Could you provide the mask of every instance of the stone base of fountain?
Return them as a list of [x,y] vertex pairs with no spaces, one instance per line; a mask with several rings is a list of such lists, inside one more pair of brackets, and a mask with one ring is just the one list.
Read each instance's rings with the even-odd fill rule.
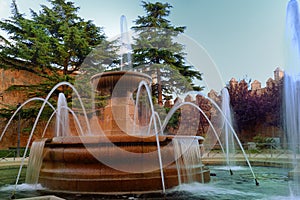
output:
[[[162,192],[162,183],[157,153],[157,145],[155,137],[135,137],[127,135],[114,135],[112,136],[89,136],[79,137],[75,136],[67,137],[57,137],[52,139],[52,141],[45,143],[43,164],[40,173],[39,182],[45,187],[52,191],[58,192],[108,194],[144,193],[157,192]],[[164,167],[163,167],[165,188],[171,188],[178,185],[178,174],[174,158],[174,152],[172,145],[168,145],[172,141],[170,136],[159,136]],[[203,170],[203,166],[193,166],[195,172],[194,177],[197,182],[208,182],[210,179],[210,173],[208,169]],[[122,171],[99,161],[104,159],[112,160],[116,165],[125,169],[129,169],[130,172]],[[134,153],[140,159],[132,159],[122,155],[115,149],[122,149],[125,153],[128,152]],[[186,179],[185,175],[180,175],[182,180]],[[145,158],[145,154],[150,155]],[[136,167],[137,171],[133,172]],[[143,169],[143,171],[138,170]]]

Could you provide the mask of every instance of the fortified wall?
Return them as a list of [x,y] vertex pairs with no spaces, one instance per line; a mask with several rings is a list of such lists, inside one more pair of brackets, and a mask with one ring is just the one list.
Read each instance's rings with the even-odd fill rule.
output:
[[[237,128],[238,133],[245,142],[250,141],[256,136],[259,135],[263,137],[278,138],[282,141],[284,140],[284,136],[282,128],[281,112],[282,106],[283,81],[284,75],[284,71],[278,67],[274,71],[274,78],[269,78],[266,82],[265,87],[262,87],[260,82],[258,80],[254,80],[249,86],[245,80],[237,81],[233,78],[229,81],[228,88],[229,92],[231,95],[231,105],[234,112],[234,116],[237,120],[238,125],[241,129]],[[250,127],[247,127],[247,123],[249,123]],[[238,111],[243,108],[242,112]],[[243,121],[241,118],[244,117]]]
[[[255,80],[250,84],[244,80],[238,81],[234,78],[230,80],[227,86],[230,96],[230,103],[232,111],[233,123],[234,128],[242,142],[245,143],[252,141],[257,136],[264,138],[276,138],[277,141],[284,141],[284,136],[282,128],[281,112],[282,100],[282,93],[284,72],[279,67],[274,70],[274,78],[269,78],[266,83],[264,88],[259,80]],[[187,132],[196,132],[192,127],[197,127],[197,135],[205,136],[205,135],[209,129],[209,123],[204,117],[192,113],[197,113],[196,109],[189,106],[186,106],[181,110],[182,114],[189,113],[186,118],[180,118],[178,125],[175,127],[170,127],[169,131],[174,134],[178,131],[184,130]],[[211,121],[216,129],[222,127],[220,114],[208,99],[200,95],[189,96],[184,99],[185,102],[191,102],[200,107]],[[222,97],[220,93],[213,90],[208,93],[208,97],[212,99],[221,107]],[[172,102],[166,101],[165,106],[169,107],[173,106]],[[176,99],[176,101],[183,101],[180,99]],[[221,131],[220,129],[216,131]]]

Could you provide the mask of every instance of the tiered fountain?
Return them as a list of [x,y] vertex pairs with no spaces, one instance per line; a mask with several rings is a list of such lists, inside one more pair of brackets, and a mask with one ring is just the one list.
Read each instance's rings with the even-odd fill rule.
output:
[[[180,135],[169,135],[164,133],[167,124],[173,114],[179,109],[190,107],[204,116],[210,125],[214,136],[222,146],[219,135],[210,120],[196,104],[189,102],[176,103],[166,116],[163,125],[154,109],[150,89],[151,77],[143,73],[130,71],[116,71],[97,74],[91,77],[90,81],[94,95],[107,95],[111,97],[100,115],[94,108],[89,120],[75,87],[68,83],[60,83],[54,87],[45,99],[34,98],[23,103],[13,115],[11,120],[23,105],[33,100],[40,100],[44,101],[30,134],[25,152],[25,155],[30,145],[34,130],[45,105],[48,104],[54,111],[48,122],[56,115],[56,129],[52,137],[34,141],[31,146],[30,156],[26,176],[26,183],[31,184],[39,183],[47,190],[60,193],[93,194],[103,194],[150,193],[154,192],[165,193],[166,189],[186,183],[205,183],[210,181],[210,171],[202,164],[200,146],[204,139],[187,128],[181,128]],[[82,116],[78,116],[68,107],[64,94],[59,94],[57,110],[48,101],[53,92],[59,87],[64,85],[71,87],[79,100],[83,111]],[[226,136],[224,140],[226,144],[226,151],[222,148],[227,157],[227,164],[230,165],[228,157],[235,152],[230,151],[231,141],[235,138],[242,147],[228,119],[227,112],[223,112],[213,100],[209,99],[214,106],[219,110],[224,121]],[[138,108],[142,91],[147,93],[142,102],[147,102],[148,111],[142,114]],[[182,114],[180,123],[187,123],[185,127],[196,130],[199,123],[193,123],[194,127],[189,127],[189,123]],[[126,48],[123,53],[127,53],[127,64],[131,64],[130,49]],[[1,141],[7,127],[6,126],[0,138]],[[79,118],[84,118],[85,124],[80,122]],[[257,186],[258,183],[251,168],[251,170]],[[147,121],[142,118],[143,114],[147,116]],[[22,169],[21,165],[16,185]],[[120,65],[125,66],[122,59]],[[245,159],[250,167],[249,159]],[[69,120],[74,118],[74,123]],[[121,21],[126,20],[123,16]],[[230,106],[228,100],[226,105]],[[229,133],[229,128],[233,133]],[[197,190],[201,191],[201,186]],[[122,43],[127,44],[124,40]]]
[[[104,110],[104,122],[99,119],[99,123],[104,125],[93,134],[86,134],[82,136],[75,136],[72,133],[67,136],[59,136],[51,138],[46,141],[43,151],[44,156],[42,160],[42,164],[40,169],[38,182],[51,191],[85,193],[103,193],[107,194],[126,193],[164,192],[166,188],[170,188],[187,181],[208,182],[210,178],[209,174],[209,170],[205,170],[201,164],[201,159],[198,140],[203,138],[193,136],[181,138],[180,136],[163,135],[159,129],[155,128],[149,132],[149,126],[140,126],[138,119],[134,118],[135,110],[135,104],[133,100],[133,92],[138,88],[140,83],[150,84],[151,78],[147,75],[142,73],[134,72],[116,71],[118,72],[107,72],[95,75],[91,78],[91,82],[97,94],[100,92],[110,93],[112,96]],[[188,157],[192,157],[193,163],[187,163]],[[188,140],[186,146],[182,141]],[[185,152],[189,152],[190,155],[185,156]],[[194,149],[191,154],[190,148]],[[189,176],[193,176],[192,180]]]

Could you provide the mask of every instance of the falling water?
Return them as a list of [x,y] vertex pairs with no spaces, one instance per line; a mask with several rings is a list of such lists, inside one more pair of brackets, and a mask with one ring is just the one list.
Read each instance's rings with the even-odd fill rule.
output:
[[[232,134],[235,139],[235,140],[240,148],[247,163],[254,179],[256,185],[257,185],[258,187],[259,183],[253,170],[247,155],[237,135],[232,126],[229,122],[225,115],[219,106],[210,98],[206,96],[201,93],[197,93],[208,99],[215,107],[220,113],[224,119],[225,122],[223,122],[228,124],[228,128],[232,131]],[[224,149],[216,131],[213,125],[201,108],[195,104],[190,102],[182,102],[172,108],[169,112],[162,126],[162,130],[164,130],[165,129],[169,119],[170,119],[172,114],[183,105],[189,105],[195,108],[205,117],[213,131],[220,145],[223,152],[225,153]],[[231,171],[229,167],[230,173]]]
[[234,160],[235,150],[234,137],[232,132],[229,126],[232,126],[232,119],[230,105],[230,97],[227,88],[223,88],[221,94],[222,92],[222,110],[227,120],[227,123],[224,119],[223,132],[221,136],[225,142],[226,158],[227,167],[228,166],[233,166],[235,165]]
[[[178,181],[179,185],[185,183],[189,183],[196,182],[198,178],[196,176],[197,172],[200,166],[202,171],[201,154],[198,140],[192,137],[188,138],[189,137],[183,138],[176,138],[176,137],[172,139],[172,140],[174,152],[174,155],[176,159],[176,164],[178,175]],[[202,182],[204,181],[202,176]]]
[[60,93],[58,98],[57,105],[56,122],[56,135],[57,137],[62,136],[68,136],[70,135],[69,124],[69,117],[67,101],[65,95],[62,93]]
[[43,151],[45,143],[47,139],[43,139],[39,140],[36,140],[33,142],[31,147],[29,159],[27,167],[25,183],[30,184],[36,185],[38,182],[40,169],[41,169],[43,158]]
[[[242,151],[243,154],[252,174],[256,185],[259,185],[248,158],[232,126],[231,114],[229,104],[229,97],[228,90],[223,90],[224,95],[223,96],[223,111],[211,98],[207,97],[217,109],[221,113],[224,120],[224,124],[226,145],[226,154],[222,144],[216,131],[214,127],[209,119],[200,107],[193,103],[189,102],[182,102],[178,104],[173,106],[173,107],[169,112],[166,117],[163,124],[162,124],[159,132],[162,133],[166,127],[168,122],[175,111],[182,107],[182,106],[187,105],[191,106],[197,109],[206,119],[214,132],[223,151],[226,156],[229,169],[231,173],[230,165],[232,162],[230,163],[229,159],[231,155],[234,155],[234,138],[237,142]],[[173,139],[173,145],[175,150],[175,156],[182,154],[184,149],[187,150],[187,145],[194,147],[194,142],[191,137],[187,140],[180,138],[176,140]],[[136,104],[134,118],[134,125],[136,122],[136,117],[137,113],[138,101],[140,94],[141,88],[145,86],[149,99],[150,97],[150,91],[149,87],[146,83],[142,81],[139,85],[136,97]],[[180,166],[189,166],[185,163],[185,159],[187,163],[190,157],[186,157],[181,160],[177,160],[178,174],[182,171]],[[154,122],[155,126],[156,122],[154,115],[154,109],[152,103],[151,105],[152,115],[149,126]],[[197,153],[190,153],[187,155],[200,155],[200,156],[197,162],[201,161],[201,155]],[[135,133],[135,125],[133,127],[133,133]],[[198,140],[197,142],[197,147],[199,150]],[[179,183],[181,183],[180,176],[179,176]],[[150,98],[149,102],[152,102]],[[156,129],[156,134],[158,130]]]

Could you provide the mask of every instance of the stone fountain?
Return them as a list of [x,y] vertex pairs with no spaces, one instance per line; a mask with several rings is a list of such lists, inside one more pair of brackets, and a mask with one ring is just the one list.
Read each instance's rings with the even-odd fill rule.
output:
[[[72,193],[113,194],[138,193],[163,192],[167,189],[189,181],[194,181],[202,183],[210,180],[209,170],[201,164],[201,157],[199,157],[199,146],[203,138],[194,136],[184,136],[182,140],[192,141],[185,146],[178,135],[165,135],[156,130],[151,130],[150,133],[145,133],[151,125],[145,126],[140,124],[138,119],[135,120],[135,104],[133,96],[142,81],[149,85],[151,81],[151,77],[143,73],[135,72],[116,71],[114,72],[106,72],[95,75],[91,78],[91,82],[96,94],[110,93],[111,97],[108,104],[104,109],[104,116],[98,116],[98,121],[101,126],[101,130],[93,131],[93,134],[87,134],[83,136],[72,135],[55,137],[46,140],[43,150],[43,155],[42,164],[40,169],[38,182],[51,191]],[[196,155],[186,155],[195,157],[196,163],[187,165],[186,161],[185,154],[192,154],[189,147],[195,148]],[[193,176],[192,180],[187,176]]]

